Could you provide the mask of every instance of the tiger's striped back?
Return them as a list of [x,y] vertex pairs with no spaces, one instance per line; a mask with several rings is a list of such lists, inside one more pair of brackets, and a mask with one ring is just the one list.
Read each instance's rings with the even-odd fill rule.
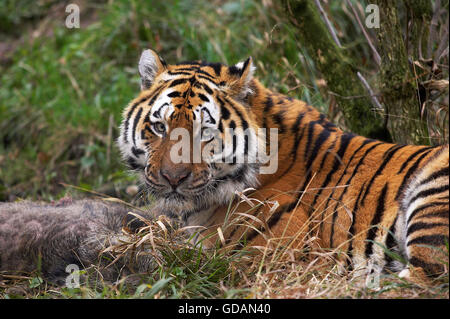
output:
[[[448,240],[448,216],[449,206],[448,179],[449,169],[448,146],[433,147],[390,144],[343,132],[312,107],[301,101],[273,92],[252,77],[253,68],[251,58],[232,67],[221,64],[201,62],[168,65],[154,53],[146,51],[141,58],[140,69],[144,92],[125,110],[119,143],[124,157],[140,174],[157,200],[155,210],[173,217],[181,217],[187,225],[207,227],[213,233],[220,226],[227,245],[240,245],[243,241],[251,245],[263,245],[279,243],[293,247],[302,247],[308,238],[317,237],[319,246],[342,250],[351,256],[355,268],[390,268],[401,270],[406,266],[394,260],[386,250],[392,250],[404,255],[411,265],[432,273],[442,271]],[[278,169],[272,174],[259,174],[254,163],[234,163],[226,164],[204,163],[176,164],[166,157],[173,145],[164,134],[158,135],[151,123],[162,112],[167,115],[162,120],[168,132],[179,126],[192,130],[191,122],[199,109],[209,121],[201,124],[218,129],[222,138],[225,128],[276,128],[278,132]],[[277,205],[254,206],[244,200],[235,211],[245,213],[238,224],[230,223],[230,202],[235,192],[241,192],[250,187],[256,187],[255,191],[247,196],[260,201],[277,202]],[[234,155],[239,152],[248,153],[247,139],[233,142]],[[190,189],[196,189],[196,193],[191,196]]]
[[[251,109],[261,121],[261,125],[280,128],[280,143],[279,162],[283,164],[275,175],[261,176],[261,185],[253,196],[261,200],[276,199],[280,206],[276,211],[263,217],[273,236],[287,238],[286,242],[293,246],[301,247],[306,239],[317,236],[321,247],[339,248],[351,256],[356,268],[367,267],[368,263],[373,267],[401,270],[406,266],[392,259],[386,249],[393,250],[404,256],[414,266],[423,268],[432,273],[442,271],[447,258],[449,195],[448,177],[449,171],[448,145],[435,147],[389,144],[343,132],[325,119],[323,115],[301,101],[293,100],[267,90],[255,80],[254,89],[258,94],[249,100]],[[233,240],[245,238],[250,245],[265,245],[267,241],[257,231],[250,229],[231,229],[229,235],[234,236]],[[260,231],[268,233],[266,227],[259,227]],[[241,204],[241,210],[251,209]],[[423,211],[410,217],[418,209]],[[429,244],[434,248],[423,248]]]

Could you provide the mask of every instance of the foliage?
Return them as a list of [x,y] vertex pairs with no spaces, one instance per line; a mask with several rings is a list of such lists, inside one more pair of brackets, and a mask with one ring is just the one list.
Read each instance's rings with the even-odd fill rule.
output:
[[[261,3],[257,1],[180,1],[142,2],[121,0],[81,7],[81,29],[67,29],[64,25],[65,15],[64,6],[60,7],[55,22],[46,29],[35,24],[28,26],[28,33],[17,46],[7,61],[3,61],[0,92],[0,182],[0,200],[13,200],[16,196],[49,199],[62,196],[66,190],[58,183],[63,182],[101,191],[113,195],[125,196],[123,189],[129,179],[123,167],[115,144],[122,111],[128,102],[138,94],[139,82],[137,71],[137,61],[142,50],[149,47],[158,51],[169,63],[199,59],[229,63],[236,63],[252,54],[258,69],[256,74],[265,84],[282,92],[301,98],[326,112],[326,105],[315,82],[314,72],[296,45],[295,35],[289,24],[280,17],[277,6],[268,1]],[[16,11],[16,19],[29,21],[29,17]],[[1,14],[7,15],[11,7],[3,5]],[[42,30],[39,37],[31,35],[34,29]],[[98,17],[86,16],[92,10],[96,10]],[[44,2],[37,11],[41,12],[48,5]],[[30,5],[30,15],[34,12],[36,4]],[[85,16],[89,20],[83,25]]]

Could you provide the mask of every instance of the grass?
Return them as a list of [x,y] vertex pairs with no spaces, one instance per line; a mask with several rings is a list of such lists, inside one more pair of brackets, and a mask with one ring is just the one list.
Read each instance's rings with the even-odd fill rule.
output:
[[[45,27],[40,37],[24,36],[26,44],[19,45],[1,67],[0,108],[0,170],[0,200],[12,200],[18,197],[52,199],[63,196],[66,190],[57,183],[63,182],[124,196],[124,192],[115,192],[125,181],[129,181],[114,144],[123,109],[130,100],[138,94],[139,84],[137,61],[142,50],[149,47],[155,49],[169,62],[199,59],[229,63],[236,63],[252,55],[258,67],[257,75],[266,84],[279,90],[302,98],[326,111],[325,105],[314,82],[307,78],[313,73],[298,62],[301,54],[296,45],[294,33],[288,24],[277,16],[274,4],[263,5],[257,1],[194,1],[172,1],[144,4],[133,1],[115,1],[81,7],[81,25],[83,26],[83,11],[96,10],[98,18],[80,29],[68,29],[64,27],[65,13],[61,6],[55,23]],[[52,1],[44,1],[29,13],[36,12],[37,17],[30,17],[19,11],[8,19],[12,21],[35,21],[51,5]],[[10,9],[5,3],[0,9],[4,17]],[[16,39],[7,26],[4,36]],[[40,29],[36,22],[30,30]],[[298,86],[303,81],[312,85]],[[252,19],[256,15],[261,19]]]
[[[136,234],[124,230],[120,242],[103,250],[103,256],[108,259],[108,266],[92,265],[81,272],[81,285],[77,288],[56,287],[41,279],[38,272],[31,274],[3,275],[0,285],[0,296],[6,299],[15,298],[106,298],[110,299],[133,298],[362,298],[448,298],[448,272],[427,284],[411,282],[400,278],[394,273],[382,274],[371,282],[371,277],[359,276],[357,272],[346,269],[340,266],[343,256],[334,251],[313,248],[315,242],[309,241],[305,248],[295,249],[275,238],[271,238],[266,246],[238,249],[232,244],[222,247],[218,241],[216,247],[205,249],[203,241],[193,244],[189,234],[184,228],[178,228],[163,216],[156,220],[143,220],[147,225]],[[124,273],[117,282],[110,282],[103,280],[101,274],[119,260],[135,271]],[[238,214],[236,209],[230,207],[228,227],[243,223],[242,215]],[[152,270],[142,273],[136,270],[148,259],[151,255],[151,266],[145,266]]]
[[[0,201],[12,201],[20,198],[54,200],[64,196],[83,197],[87,194],[76,189],[99,192],[133,202],[135,196],[127,188],[136,182],[121,162],[115,142],[123,108],[139,91],[137,61],[142,50],[149,47],[157,51],[170,63],[199,59],[233,64],[252,56],[257,67],[256,76],[266,85],[278,91],[305,100],[342,125],[342,119],[330,100],[324,98],[326,92],[322,80],[315,70],[307,53],[298,47],[295,32],[282,14],[278,2],[249,0],[205,1],[172,0],[143,2],[122,0],[104,1],[81,1],[81,29],[68,29],[63,25],[66,15],[62,3],[50,0],[21,3],[8,0],[0,2],[0,120]],[[205,250],[201,245],[191,246],[168,240],[159,242],[157,247],[150,247],[161,259],[154,272],[115,283],[102,282],[94,265],[84,273],[87,283],[75,289],[57,287],[41,279],[39,272],[17,276],[2,276],[0,283],[0,298],[274,298],[278,297],[319,298],[448,298],[448,273],[432,289],[407,282],[391,274],[382,278],[382,289],[367,289],[352,277],[352,273],[338,269],[334,255],[327,251],[321,251],[300,262],[293,257],[305,251],[265,249],[258,251],[225,251],[221,249]],[[370,54],[361,34],[353,30],[354,23],[337,2],[332,2],[332,10],[337,14],[339,29],[349,49],[359,53],[362,59]],[[131,236],[128,245],[133,245],[140,238]],[[159,224],[150,224],[155,232],[161,231]],[[372,66],[355,61],[368,71]],[[1,47],[8,42],[7,50]]]

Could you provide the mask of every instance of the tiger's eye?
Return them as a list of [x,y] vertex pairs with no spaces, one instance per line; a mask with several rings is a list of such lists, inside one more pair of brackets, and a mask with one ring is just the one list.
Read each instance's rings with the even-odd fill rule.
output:
[[157,122],[153,124],[153,127],[154,131],[158,134],[162,134],[160,135],[164,134],[165,130],[165,126],[164,124],[160,122]]
[[203,128],[202,131],[202,140],[204,141],[208,141],[212,139],[214,137],[214,133],[212,129],[208,128]]

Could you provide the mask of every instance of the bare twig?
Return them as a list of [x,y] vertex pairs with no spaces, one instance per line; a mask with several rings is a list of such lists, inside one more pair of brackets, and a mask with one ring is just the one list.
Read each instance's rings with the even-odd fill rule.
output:
[[447,13],[447,18],[445,23],[444,25],[444,29],[441,36],[441,40],[439,44],[438,48],[435,52],[434,57],[434,63],[438,63],[446,49],[448,53],[449,33],[449,17]]
[[384,110],[383,106],[381,105],[373,91],[368,83],[365,79],[361,74],[360,72],[357,72],[357,75],[360,80],[366,89],[369,93],[372,102],[376,108],[380,110]]
[[367,41],[369,46],[372,51],[375,58],[375,60],[378,66],[381,64],[381,58],[375,47],[372,42],[369,35],[366,30],[361,21],[358,13],[352,4],[350,0],[346,0],[349,7],[351,8],[359,26],[363,33]]
[[[328,18],[319,1],[320,0],[314,0],[316,5],[319,10],[322,17],[334,41],[339,48],[343,48]],[[366,80],[359,71],[357,75],[359,79],[368,92],[370,96],[371,100],[374,105],[376,109],[384,110],[383,106],[379,102],[370,86]],[[376,53],[376,57],[378,65],[380,65],[381,59],[377,51],[373,48]],[[364,28],[362,27],[364,33],[369,42],[369,45],[371,45],[370,39],[366,34]],[[354,12],[360,24],[361,23],[358,16],[355,10]],[[353,10],[353,6],[351,6]]]
[[436,43],[436,28],[438,24],[438,20],[441,7],[441,2],[440,0],[436,0],[433,10],[433,16],[430,25],[429,36],[427,46],[427,58],[432,58],[432,51],[433,43]]
[[334,41],[337,45],[338,47],[342,48],[342,46],[335,32],[333,27],[326,14],[326,13],[322,7],[319,0],[314,0],[316,5],[317,6],[324,21]]

